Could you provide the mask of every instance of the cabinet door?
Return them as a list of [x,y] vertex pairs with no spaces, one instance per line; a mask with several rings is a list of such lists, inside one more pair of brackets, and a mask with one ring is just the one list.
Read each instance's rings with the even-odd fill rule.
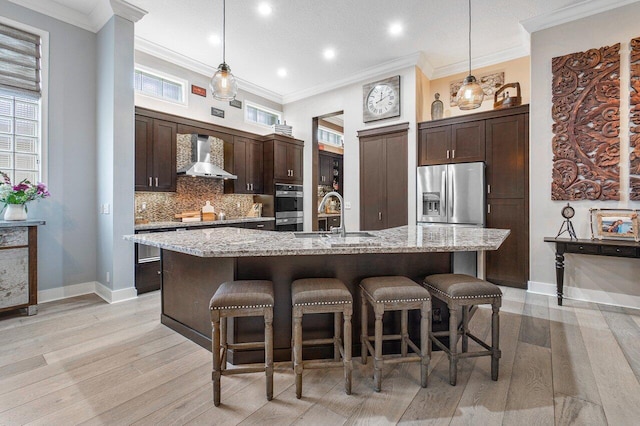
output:
[[153,170],[153,119],[141,116],[135,116],[135,191],[152,191],[154,182],[152,178]]
[[[384,141],[383,137],[376,137],[372,138],[364,138],[360,140],[360,160],[361,164],[360,199],[361,219],[360,228],[363,230],[375,230],[384,229],[383,217],[386,218],[386,212],[382,211],[386,195],[384,168],[385,163],[383,150],[384,146]],[[406,167],[402,170],[406,173]]]
[[153,127],[153,182],[154,190],[159,191],[176,191],[176,170],[177,124],[160,120],[154,120]]
[[289,181],[291,178],[291,174],[289,165],[288,160],[288,156],[287,152],[288,144],[284,142],[278,141],[274,141],[274,157],[273,161],[274,173],[274,177],[277,182],[284,181]]
[[293,144],[287,144],[287,161],[288,167],[291,171],[291,177],[294,182],[298,183],[302,183],[303,179],[303,147]]
[[418,166],[424,165],[445,164],[450,162],[451,129],[450,125],[433,128],[420,130],[419,139]]
[[488,198],[525,198],[527,166],[526,161],[528,135],[526,124],[528,119],[526,114],[511,116],[486,120],[486,137],[487,184],[489,185]]
[[249,193],[258,194],[263,193],[264,183],[263,168],[264,164],[264,146],[261,142],[250,140],[247,152],[247,164],[246,168],[247,172],[247,182],[249,185]]
[[485,121],[473,121],[473,122],[457,124],[451,126],[451,147],[450,158],[452,163],[457,163],[481,161],[485,160]]
[[319,156],[319,168],[318,185],[331,185],[333,176],[333,159],[331,156],[320,153]]
[[333,227],[335,228],[340,227],[340,216],[330,216],[326,218],[327,225],[326,223],[327,229],[331,229]]
[[245,194],[249,193],[249,181],[247,177],[248,172],[247,167],[247,162],[250,139],[239,137],[233,137],[233,168],[232,172],[238,177],[233,183],[234,193],[239,194]]
[[528,279],[528,229],[525,214],[525,199],[497,199],[490,201],[487,216],[487,227],[494,228],[511,229],[510,234],[497,251],[487,251],[486,262],[486,279],[496,284],[522,288],[526,288]]
[[159,290],[161,286],[162,270],[160,261],[156,261],[152,262],[135,264],[135,286],[138,295],[155,290]]
[[390,135],[385,138],[385,186],[386,196],[382,219],[385,228],[407,225],[408,219],[408,206],[407,145],[407,133],[392,136]]

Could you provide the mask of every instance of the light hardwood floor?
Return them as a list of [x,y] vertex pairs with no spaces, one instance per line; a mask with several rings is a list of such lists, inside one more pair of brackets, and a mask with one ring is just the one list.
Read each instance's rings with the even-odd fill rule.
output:
[[[348,424],[438,424],[517,425],[552,424],[635,425],[640,421],[640,311],[567,300],[562,308],[552,298],[505,287],[501,321],[501,348],[500,380],[490,381],[490,360],[486,357],[460,361],[457,387],[448,385],[448,360],[439,352],[433,352],[428,388],[419,388],[419,365],[399,365],[385,368],[382,393],[373,392],[371,357],[367,366],[362,366],[356,357],[352,396],[344,395],[341,369],[304,371],[303,399],[295,400],[294,376],[286,364],[279,365],[274,378],[274,400],[268,403],[264,397],[264,373],[222,377],[222,406],[212,406],[211,353],[159,324],[160,294],[148,294],[131,301],[108,305],[92,294],[41,305],[37,316],[5,315],[0,318],[0,425],[36,424],[47,425],[100,424],[126,425],[185,424],[335,425]],[[471,322],[472,330],[481,337],[489,334],[490,310],[481,308]]]

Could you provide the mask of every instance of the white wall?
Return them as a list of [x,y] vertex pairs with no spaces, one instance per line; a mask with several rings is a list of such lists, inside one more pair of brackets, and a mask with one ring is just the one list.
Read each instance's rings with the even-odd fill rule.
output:
[[[243,102],[243,109],[232,107],[226,102],[216,100],[212,97],[209,87],[211,76],[206,76],[139,51],[135,51],[135,64],[140,65],[188,81],[187,93],[188,105],[182,105],[165,101],[135,93],[135,105],[150,109],[232,128],[263,135],[273,133],[273,128],[244,122],[244,117],[245,100],[278,111],[282,111],[282,105],[245,91],[239,90],[236,99]],[[207,97],[191,94],[191,83],[207,89]],[[211,115],[211,106],[225,111],[225,118],[219,118]]]
[[[570,203],[577,210],[573,221],[578,238],[590,238],[588,208],[640,208],[640,202],[629,201],[628,190],[629,160],[629,40],[640,35],[640,4],[636,3],[631,5],[534,33],[531,37],[531,84],[530,197],[531,213],[530,217],[531,279],[530,288],[551,289],[555,282],[554,249],[552,244],[542,242],[545,236],[555,236],[562,222],[560,211],[565,202],[551,200],[552,162],[552,141],[551,92],[552,82],[551,61],[553,57],[621,43],[621,130],[620,137],[621,165],[621,201],[579,201]],[[600,302],[612,303],[640,308],[640,261],[631,259],[609,258],[579,255],[566,255],[565,293],[572,296]]]
[[[416,167],[416,108],[415,104],[416,80],[416,71],[414,66],[397,71],[388,73],[351,85],[284,105],[284,111],[288,124],[293,126],[293,136],[305,141],[304,160],[305,230],[311,230],[312,210],[311,194],[317,190],[312,187],[312,118],[337,111],[344,111],[344,195],[345,203],[351,203],[351,209],[345,210],[345,223],[348,230],[359,230],[360,207],[359,190],[359,142],[356,131],[406,122],[410,123],[408,138],[408,162],[407,166],[409,203],[408,204],[408,223],[414,223],[416,219],[415,191]],[[401,82],[401,117],[364,124],[362,112],[362,85],[366,83],[400,74]]]
[[62,22],[4,0],[0,0],[0,16],[49,32],[49,80],[43,83],[48,86],[48,155],[47,159],[48,175],[44,177],[51,193],[51,197],[29,205],[29,217],[46,220],[46,225],[39,227],[38,290],[52,289],[77,284],[96,281],[96,176],[95,171],[96,149],[96,73],[95,34]]

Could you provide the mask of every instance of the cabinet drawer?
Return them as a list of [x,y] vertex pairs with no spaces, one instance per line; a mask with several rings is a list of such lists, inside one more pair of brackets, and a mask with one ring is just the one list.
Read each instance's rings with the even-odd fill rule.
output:
[[271,221],[266,221],[262,222],[248,222],[244,223],[244,227],[248,229],[270,230],[274,230],[275,228],[275,222]]
[[17,248],[13,249],[0,250],[0,270],[4,272],[0,276],[0,309],[16,306],[25,305],[29,303],[29,278],[28,267],[29,261],[28,248]]
[[573,253],[594,254],[598,254],[598,246],[594,245],[585,245],[577,243],[568,243],[566,249],[566,253]]
[[604,255],[615,256],[630,257],[634,257],[638,255],[636,247],[621,247],[601,246],[601,253]]
[[0,231],[0,247],[5,247],[26,246],[28,243],[28,227],[19,227],[17,228],[6,228]]
[[327,218],[327,225],[329,228],[330,229],[332,227],[339,227],[340,225],[340,217],[338,216],[331,216]]

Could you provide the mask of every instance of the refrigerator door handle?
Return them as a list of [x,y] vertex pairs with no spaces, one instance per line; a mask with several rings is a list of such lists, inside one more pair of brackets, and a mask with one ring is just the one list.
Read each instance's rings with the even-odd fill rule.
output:
[[448,198],[449,198],[448,203],[449,209],[448,216],[448,220],[451,220],[454,216],[454,210],[455,188],[455,171],[453,167],[447,167],[448,171],[448,187],[449,191]]
[[439,210],[439,216],[444,216],[448,221],[447,214],[448,196],[447,191],[447,172],[448,168],[446,166],[442,173],[441,184],[441,188],[440,192],[441,194],[441,198],[439,207],[438,212]]

